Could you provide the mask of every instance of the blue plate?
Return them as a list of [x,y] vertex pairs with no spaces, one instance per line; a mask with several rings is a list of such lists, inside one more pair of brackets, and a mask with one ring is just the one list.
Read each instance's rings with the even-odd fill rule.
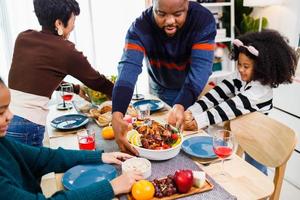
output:
[[196,137],[191,137],[185,140],[184,141],[182,144],[182,150],[186,153],[192,156],[199,158],[215,158],[217,157],[213,150],[213,141],[212,137],[206,136],[194,136]]
[[100,180],[108,179],[109,181],[113,179],[117,176],[117,172],[116,168],[111,165],[105,164],[101,164],[99,165],[78,165],[74,167],[73,167],[66,172],[64,174],[62,178],[62,183],[66,189],[70,190],[74,190],[80,188],[85,187],[91,184],[98,182],[102,181]]
[[58,129],[65,130],[75,129],[80,127],[88,123],[89,121],[88,117],[84,116],[86,115],[76,114],[69,114],[67,115],[61,116],[56,118],[51,121],[51,126]]
[[149,99],[151,100],[147,99],[149,100],[141,100],[133,103],[133,107],[135,107],[135,108],[142,105],[149,105],[150,107],[150,111],[152,112],[157,111],[163,108],[164,107],[164,103],[162,101],[158,100],[153,100]]

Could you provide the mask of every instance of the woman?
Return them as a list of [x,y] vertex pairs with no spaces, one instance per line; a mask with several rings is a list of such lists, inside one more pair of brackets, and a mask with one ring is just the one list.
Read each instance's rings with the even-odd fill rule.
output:
[[[29,200],[46,199],[41,190],[39,181],[43,175],[52,172],[56,172],[61,173],[78,164],[97,164],[106,163],[121,164],[120,159],[126,159],[133,156],[119,152],[105,153],[98,151],[85,151],[65,150],[60,148],[56,150],[42,147],[34,147],[20,143],[5,137],[9,122],[12,118],[12,114],[9,109],[10,97],[10,93],[0,77],[0,186],[1,190],[0,195],[0,199]],[[105,180],[77,190],[57,192],[50,199],[94,200],[112,199],[116,195],[129,192],[133,184],[138,180],[142,179],[142,175],[135,171],[121,175],[111,181]]]
[[[13,118],[8,130],[7,135],[21,142],[35,146],[41,146],[44,135],[46,118],[48,111],[48,103],[54,90],[57,88],[66,75],[70,75],[78,79],[92,89],[102,92],[111,98],[113,85],[110,81],[93,69],[83,54],[76,49],[74,44],[68,40],[70,34],[74,27],[75,17],[81,12],[78,3],[74,0],[34,0],[34,9],[39,22],[42,27],[41,31],[28,30],[20,33],[16,40],[11,69],[9,73],[9,87],[11,91],[12,98],[11,109],[15,116]],[[80,93],[80,88],[77,84],[74,88],[75,93]]]

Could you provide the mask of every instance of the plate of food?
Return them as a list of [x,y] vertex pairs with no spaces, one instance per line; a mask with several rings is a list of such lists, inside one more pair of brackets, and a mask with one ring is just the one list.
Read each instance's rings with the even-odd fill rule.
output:
[[183,139],[183,137],[176,128],[173,127],[168,124],[163,125],[163,124],[153,120],[147,120],[142,123],[137,125],[133,124],[134,129],[127,133],[127,138],[131,145],[138,151],[140,156],[146,158],[150,160],[165,160],[170,159],[176,156],[180,151]]
[[213,142],[212,137],[208,136],[196,136],[186,139],[182,144],[182,150],[186,153],[192,156],[199,158],[209,158],[209,159],[213,158],[217,158],[217,155],[214,153],[213,148]]
[[87,124],[89,121],[88,117],[84,115],[80,114],[67,114],[69,115],[64,115],[56,118],[51,121],[50,124],[53,127],[57,129],[65,130],[69,130],[78,128],[83,126]]
[[149,99],[145,100],[141,100],[133,103],[133,106],[136,108],[143,105],[146,105],[150,107],[150,111],[153,112],[157,111],[163,108],[164,107],[164,103],[162,101],[153,99]]
[[64,174],[62,178],[62,183],[66,189],[71,190],[73,190],[85,187],[93,183],[99,182],[105,179],[110,180],[114,179],[117,175],[117,171],[115,167],[111,165],[107,164],[98,164],[96,165],[78,165],[71,168],[67,171]]

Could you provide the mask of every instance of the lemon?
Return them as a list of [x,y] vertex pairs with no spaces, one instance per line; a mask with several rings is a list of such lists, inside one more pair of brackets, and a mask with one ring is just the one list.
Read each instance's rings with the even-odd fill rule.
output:
[[181,140],[180,136],[177,140],[172,146],[173,147],[177,146],[181,141]]
[[132,144],[136,146],[142,146],[141,141],[140,137],[141,139],[141,135],[139,134],[135,134],[137,135],[134,135],[132,140]]
[[141,141],[141,136],[136,130],[132,130],[127,133],[127,138],[130,143],[136,146],[142,146]]
[[139,134],[138,131],[137,131],[133,129],[127,132],[127,140],[130,142],[133,135],[138,134]]

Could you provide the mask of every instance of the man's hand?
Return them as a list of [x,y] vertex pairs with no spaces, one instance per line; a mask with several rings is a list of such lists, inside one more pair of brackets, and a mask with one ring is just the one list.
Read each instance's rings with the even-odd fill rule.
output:
[[114,131],[115,137],[115,139],[121,151],[124,152],[130,153],[135,155],[139,155],[138,154],[137,150],[133,147],[131,146],[126,137],[126,135],[129,129],[128,123],[124,120],[123,119],[123,114],[120,112],[115,112],[113,113],[112,122],[112,126]]
[[168,123],[172,125],[178,127],[176,128],[181,128],[183,122],[184,114],[184,108],[183,106],[179,104],[175,104],[169,112],[168,115]]

